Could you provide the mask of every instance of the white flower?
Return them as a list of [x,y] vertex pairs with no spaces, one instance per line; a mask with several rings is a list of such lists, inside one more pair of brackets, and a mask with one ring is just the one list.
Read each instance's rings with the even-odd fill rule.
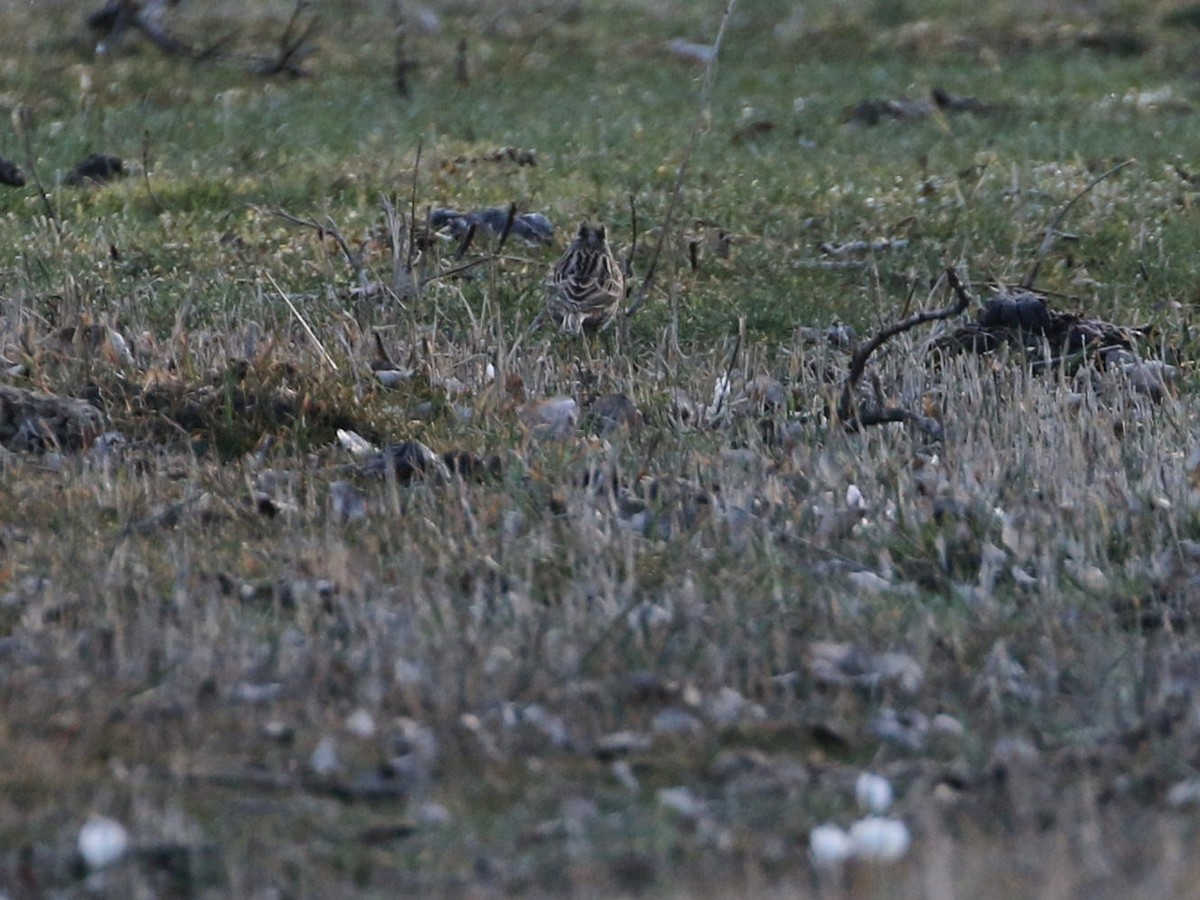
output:
[[893,799],[893,792],[889,781],[884,777],[864,771],[857,779],[855,787],[856,798],[860,807],[872,813],[883,813],[890,807]]
[[81,828],[78,839],[78,849],[88,868],[92,870],[102,869],[116,862],[126,853],[129,843],[128,833],[120,823],[110,818],[93,814]]
[[850,856],[852,851],[851,839],[844,830],[835,825],[821,825],[812,829],[809,838],[809,854],[814,866],[823,870],[839,868]]
[[909,848],[911,841],[909,830],[901,820],[873,816],[862,819],[851,826],[849,833],[852,857],[860,860],[877,863],[892,863],[903,857]]

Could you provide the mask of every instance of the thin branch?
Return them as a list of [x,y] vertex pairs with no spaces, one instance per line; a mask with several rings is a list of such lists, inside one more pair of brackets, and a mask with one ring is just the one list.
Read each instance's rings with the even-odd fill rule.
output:
[[307,74],[301,67],[301,63],[311,52],[311,48],[306,45],[318,26],[320,18],[313,16],[304,27],[300,27],[299,22],[302,14],[308,7],[308,0],[297,0],[291,16],[278,42],[277,56],[272,60],[261,61],[254,70],[258,75],[268,76],[286,74],[293,78],[303,77]]
[[408,273],[413,272],[416,249],[416,243],[414,239],[418,186],[418,179],[423,149],[423,137],[418,139],[413,171],[410,195],[410,214],[407,232],[408,250],[406,260],[406,268]]
[[338,372],[338,367],[302,314],[283,291],[269,272],[263,271],[265,276],[283,299],[310,339],[333,371]]
[[464,257],[472,242],[476,233],[477,227],[477,223],[471,220],[461,239],[453,257],[454,261],[459,261]]
[[315,229],[323,235],[324,229],[321,225],[314,220],[308,219],[302,219],[289,213],[282,209],[266,210],[252,206],[250,208],[278,217],[290,222]]
[[493,258],[501,252],[510,235],[516,216],[516,202],[510,202],[506,218],[505,224],[493,251]]
[[424,251],[428,251],[432,245],[432,230],[431,221],[433,210],[432,205],[427,204],[424,219],[423,233],[420,248]]
[[411,96],[411,91],[408,80],[410,74],[417,70],[418,65],[409,55],[406,47],[407,29],[402,20],[397,26],[395,34],[393,81],[397,93],[402,99]]
[[321,240],[327,235],[333,238],[360,282],[363,280],[364,272],[361,255],[353,252],[334,221],[331,217],[327,217],[328,224],[322,224],[313,219],[303,219],[281,209],[265,210],[251,205],[250,208],[266,213],[292,223],[315,230]]
[[1104,180],[1126,167],[1134,163],[1136,159],[1129,159],[1124,161],[1095,177],[1062,208],[1045,230],[1042,242],[1037,252],[1033,266],[1021,285],[1023,289],[1030,290],[1037,276],[1046,256],[1058,235],[1058,229],[1074,205]]
[[[638,235],[638,226],[635,195],[631,192],[628,197],[630,210],[631,236],[631,241],[623,266],[623,271],[627,281],[631,279],[633,271],[632,265],[637,245]],[[627,289],[631,289],[631,284]]]
[[47,192],[41,180],[37,170],[32,144],[33,117],[31,112],[26,108],[22,107],[17,114],[16,121],[23,144],[26,165],[32,177],[41,199],[46,215],[57,235],[61,236],[61,224],[54,211]]
[[636,298],[626,311],[626,317],[632,317],[645,302],[654,279],[660,257],[682,195],[682,187],[690,165],[690,161],[708,120],[710,99],[720,48],[737,0],[728,0],[706,67],[701,89],[697,117],[679,168],[658,240],[645,277],[640,285]]
[[144,130],[143,134],[142,149],[142,173],[145,186],[149,197],[160,212],[165,212],[166,208],[154,191],[151,185],[149,176],[150,166],[150,134],[148,130]]
[[972,298],[963,285],[954,267],[947,267],[945,274],[947,282],[956,295],[956,301],[948,307],[930,311],[921,311],[886,327],[855,351],[843,386],[837,410],[838,417],[849,429],[885,421],[901,421],[910,418],[911,414],[904,410],[872,410],[860,413],[855,407],[854,392],[866,369],[867,364],[873,353],[891,339],[922,324],[951,318],[964,312],[972,302]]
[[533,261],[526,257],[488,254],[472,260],[454,268],[426,276],[421,282],[422,285],[449,278],[497,260],[522,264],[529,264]]

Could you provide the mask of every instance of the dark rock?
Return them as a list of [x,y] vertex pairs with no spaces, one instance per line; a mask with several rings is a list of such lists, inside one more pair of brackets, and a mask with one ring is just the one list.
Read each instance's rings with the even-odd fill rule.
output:
[[6,158],[0,157],[0,184],[18,187],[24,186],[26,182],[25,176],[16,164]]
[[92,154],[75,166],[65,179],[66,184],[74,186],[80,185],[90,182],[100,184],[128,174],[123,161],[117,156],[106,154]]

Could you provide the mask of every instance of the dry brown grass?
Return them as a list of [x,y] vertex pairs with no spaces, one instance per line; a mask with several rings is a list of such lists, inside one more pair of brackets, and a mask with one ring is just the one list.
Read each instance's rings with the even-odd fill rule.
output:
[[[986,278],[1019,281],[1054,209],[1088,183],[1099,166],[960,129],[953,147],[911,145],[800,118],[795,134],[833,147],[804,174],[779,173],[786,148],[700,149],[686,234],[670,242],[660,289],[631,325],[582,342],[530,327],[554,250],[507,247],[451,279],[453,243],[426,248],[410,280],[396,279],[381,195],[408,191],[417,147],[387,144],[388,115],[354,112],[388,12],[346,2],[321,40],[328,78],[297,88],[245,82],[241,69],[183,69],[136,54],[101,64],[22,17],[29,45],[60,52],[68,76],[39,85],[14,63],[43,155],[52,129],[78,145],[108,105],[125,113],[149,81],[187,105],[226,95],[224,136],[181,137],[151,92],[145,127],[168,136],[148,178],[75,193],[50,180],[61,161],[42,159],[58,226],[30,191],[5,206],[0,336],[4,388],[87,399],[110,432],[83,450],[34,439],[0,452],[0,885],[6,896],[444,896],[1181,897],[1194,895],[1198,579],[1197,408],[1190,354],[1191,181],[1160,158],[1098,185],[1067,223],[1083,237],[1053,252],[1042,278],[1088,311],[1159,329],[1142,351],[1180,365],[1170,391],[1153,399],[1118,368],[1075,358],[1050,369],[1007,349],[985,356],[931,354],[928,330],[905,333],[873,357],[862,390],[941,422],[941,438],[899,424],[849,432],[834,421],[848,352],[791,335],[836,309],[865,331],[946,299],[935,281],[951,254],[982,295]],[[469,31],[485,84],[593,52],[619,83],[626,65],[650,85],[661,67],[657,37],[614,56],[617,32],[590,33],[562,3],[507,4],[490,18],[480,4],[442,4],[447,32],[431,36],[413,119],[462,105],[459,133],[431,137],[417,175],[418,205],[524,202],[566,221],[600,210],[615,220],[633,183],[650,230],[665,208],[681,132],[647,114],[636,166],[598,132],[572,146],[540,116],[523,123],[544,159],[535,171],[445,161],[514,141],[492,106],[449,89],[443,53]],[[820,875],[807,859],[810,829],[855,820],[854,778],[866,768],[890,778],[914,846],[902,863]],[[350,455],[339,429],[384,447],[412,439],[480,463],[471,473],[408,475]],[[122,821],[136,848],[118,867],[84,877],[74,843],[90,810]],[[910,254],[829,269],[809,238],[872,238],[912,216]],[[1100,142],[1099,131],[1184,128],[1173,115],[1125,106],[1097,125],[1094,111],[1064,125]],[[872,10],[819,8],[808,32],[818,54],[836,55],[837,35],[873,29]],[[748,54],[790,48],[792,32],[734,22]],[[363,262],[355,272],[333,239],[269,213],[278,208],[341,229]],[[641,415],[614,428],[588,411],[612,394],[627,397]],[[246,24],[239,49],[274,31],[284,5]],[[567,396],[580,405],[579,421],[547,420],[540,403]],[[715,208],[735,238],[726,258],[702,219]],[[758,61],[728,74],[740,91],[765,91]],[[1145,62],[1152,81],[1180,46],[1165,37]],[[921,155],[925,192],[889,168]],[[110,91],[74,93],[83,71],[112,78]],[[822,175],[853,150],[858,169],[831,185]],[[538,83],[567,118],[581,103]],[[941,42],[912,56],[948,66]],[[652,8],[644,21],[655,34],[674,25]],[[971,34],[1009,26],[995,10]],[[686,78],[669,105],[692,110]],[[815,105],[832,115],[846,98],[832,94]]]
[[[346,523],[332,512],[329,487],[350,461],[316,442],[307,452],[291,442],[219,465],[144,436],[116,453],[4,460],[7,802],[40,861],[66,851],[81,813],[94,804],[124,819],[143,843],[182,841],[193,856],[217,843],[225,887],[242,896],[282,883],[334,885],[340,876],[432,894],[490,881],[509,890],[618,891],[625,876],[668,886],[677,878],[756,879],[802,883],[807,829],[845,806],[851,773],[867,764],[893,778],[920,848],[901,869],[854,875],[854,896],[932,895],[934,883],[995,885],[989,896],[1121,894],[1133,885],[1186,884],[1187,819],[1150,817],[1159,839],[1144,847],[1126,831],[1187,774],[1187,666],[1191,562],[1169,551],[1195,506],[1187,453],[1194,409],[1181,397],[1154,406],[1115,381],[1030,376],[1012,361],[961,358],[913,367],[914,345],[888,347],[876,368],[889,396],[913,406],[938,396],[947,437],[929,446],[899,427],[843,435],[819,418],[797,425],[793,403],[774,412],[737,399],[747,383],[773,373],[800,399],[834,393],[804,362],[750,345],[733,374],[729,417],[711,428],[680,423],[663,397],[667,386],[708,399],[729,349],[668,366],[666,350],[631,370],[625,357],[572,358],[574,346],[539,335],[511,367],[535,394],[625,391],[648,415],[641,429],[554,439],[527,434],[509,397],[457,367],[472,414],[422,426],[430,444],[502,454],[503,474],[483,481],[358,479],[369,515]],[[808,664],[817,642],[908,653],[921,676],[912,683],[863,688],[822,685]],[[880,743],[870,723],[886,708],[905,716],[947,714],[966,727],[961,740]],[[621,730],[646,735],[625,757],[642,788],[630,794],[613,778],[604,739]],[[655,790],[685,784],[703,806],[689,821],[655,809]],[[326,377],[298,339],[282,354],[324,405]],[[335,739],[341,768],[327,779],[308,774],[307,757],[325,736]],[[215,334],[191,352],[198,373],[236,353]],[[442,340],[429,371],[475,355],[476,345]],[[417,833],[379,849],[369,828],[412,820]],[[347,733],[348,719],[364,709],[379,729],[367,738]],[[446,807],[451,825],[420,827],[426,801]],[[109,878],[112,885],[159,883],[146,867]],[[272,516],[251,500],[269,467]],[[781,446],[762,443],[764,417],[788,435]],[[340,367],[366,369],[367,359],[338,358]],[[852,483],[866,505],[846,506]],[[437,742],[414,750],[414,733]]]

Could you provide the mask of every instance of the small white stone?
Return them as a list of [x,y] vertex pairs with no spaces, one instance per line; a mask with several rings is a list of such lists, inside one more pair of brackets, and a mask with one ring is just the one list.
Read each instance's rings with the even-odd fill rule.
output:
[[640,789],[640,782],[634,774],[631,766],[627,760],[617,760],[612,763],[611,770],[614,777],[626,790],[632,793],[637,793]]
[[1200,779],[1193,778],[1177,782],[1168,790],[1166,798],[1169,805],[1173,807],[1195,806],[1200,804]]
[[1083,588],[1092,593],[1100,593],[1107,589],[1109,582],[1107,577],[1099,567],[1092,565],[1080,565],[1075,574]]
[[858,777],[855,788],[856,799],[860,807],[872,813],[883,813],[890,807],[893,799],[893,791],[889,781],[884,777],[868,772],[863,772]]
[[282,684],[274,682],[262,683],[239,682],[234,687],[231,695],[234,700],[249,704],[265,704],[277,699],[282,690]]
[[376,725],[374,719],[367,710],[359,708],[349,715],[345,724],[346,729],[351,735],[363,739],[368,739],[374,736],[376,732]]
[[851,839],[844,830],[835,825],[821,825],[812,829],[809,838],[809,853],[814,867],[822,870],[835,869],[843,865],[850,856],[852,851]]
[[446,807],[439,803],[432,801],[425,801],[418,804],[413,811],[413,816],[420,825],[426,827],[438,827],[448,825],[451,821],[451,816]]
[[671,735],[697,735],[703,732],[703,724],[697,717],[686,711],[675,707],[667,707],[654,716],[651,727],[656,734]]
[[335,435],[340,446],[349,451],[351,455],[357,458],[363,458],[377,452],[377,448],[355,431],[342,429],[338,429]]
[[892,585],[887,579],[869,570],[861,570],[847,574],[847,578],[858,590],[868,594],[879,594],[889,589]]
[[657,793],[657,801],[660,806],[688,819],[698,819],[703,812],[703,805],[687,787],[661,788]]
[[965,728],[959,720],[949,714],[939,713],[932,718],[930,726],[932,731],[951,737],[962,737],[965,733]]
[[78,839],[78,849],[88,869],[97,870],[110,866],[124,856],[128,849],[129,839],[126,829],[118,822],[110,818],[94,815],[81,827]]
[[562,439],[571,435],[577,427],[579,418],[579,406],[573,398],[562,396],[556,396],[547,399],[529,402],[518,408],[518,417],[532,431],[541,436],[556,439]]
[[387,388],[393,388],[403,383],[411,380],[413,376],[411,372],[391,369],[384,369],[375,372],[375,376],[381,385]]
[[861,491],[856,484],[851,483],[846,490],[846,504],[848,508],[861,510],[866,508],[866,501]]
[[338,769],[340,765],[335,743],[332,737],[326,735],[320,741],[310,757],[309,764],[312,769],[317,775],[326,776],[334,774]]
[[427,680],[425,673],[420,666],[406,659],[398,658],[393,665],[393,678],[397,685],[407,687],[414,687],[423,685]]
[[134,360],[127,341],[116,329],[108,328],[108,338],[113,354],[117,357],[118,361],[128,364],[133,364]]
[[716,55],[716,47],[706,44],[701,44],[677,37],[670,40],[666,46],[670,53],[687,61],[704,65],[709,64]]
[[901,821],[895,819],[873,816],[862,819],[851,826],[849,833],[853,856],[857,859],[875,863],[892,863],[902,858],[910,847],[911,839],[908,827]]

